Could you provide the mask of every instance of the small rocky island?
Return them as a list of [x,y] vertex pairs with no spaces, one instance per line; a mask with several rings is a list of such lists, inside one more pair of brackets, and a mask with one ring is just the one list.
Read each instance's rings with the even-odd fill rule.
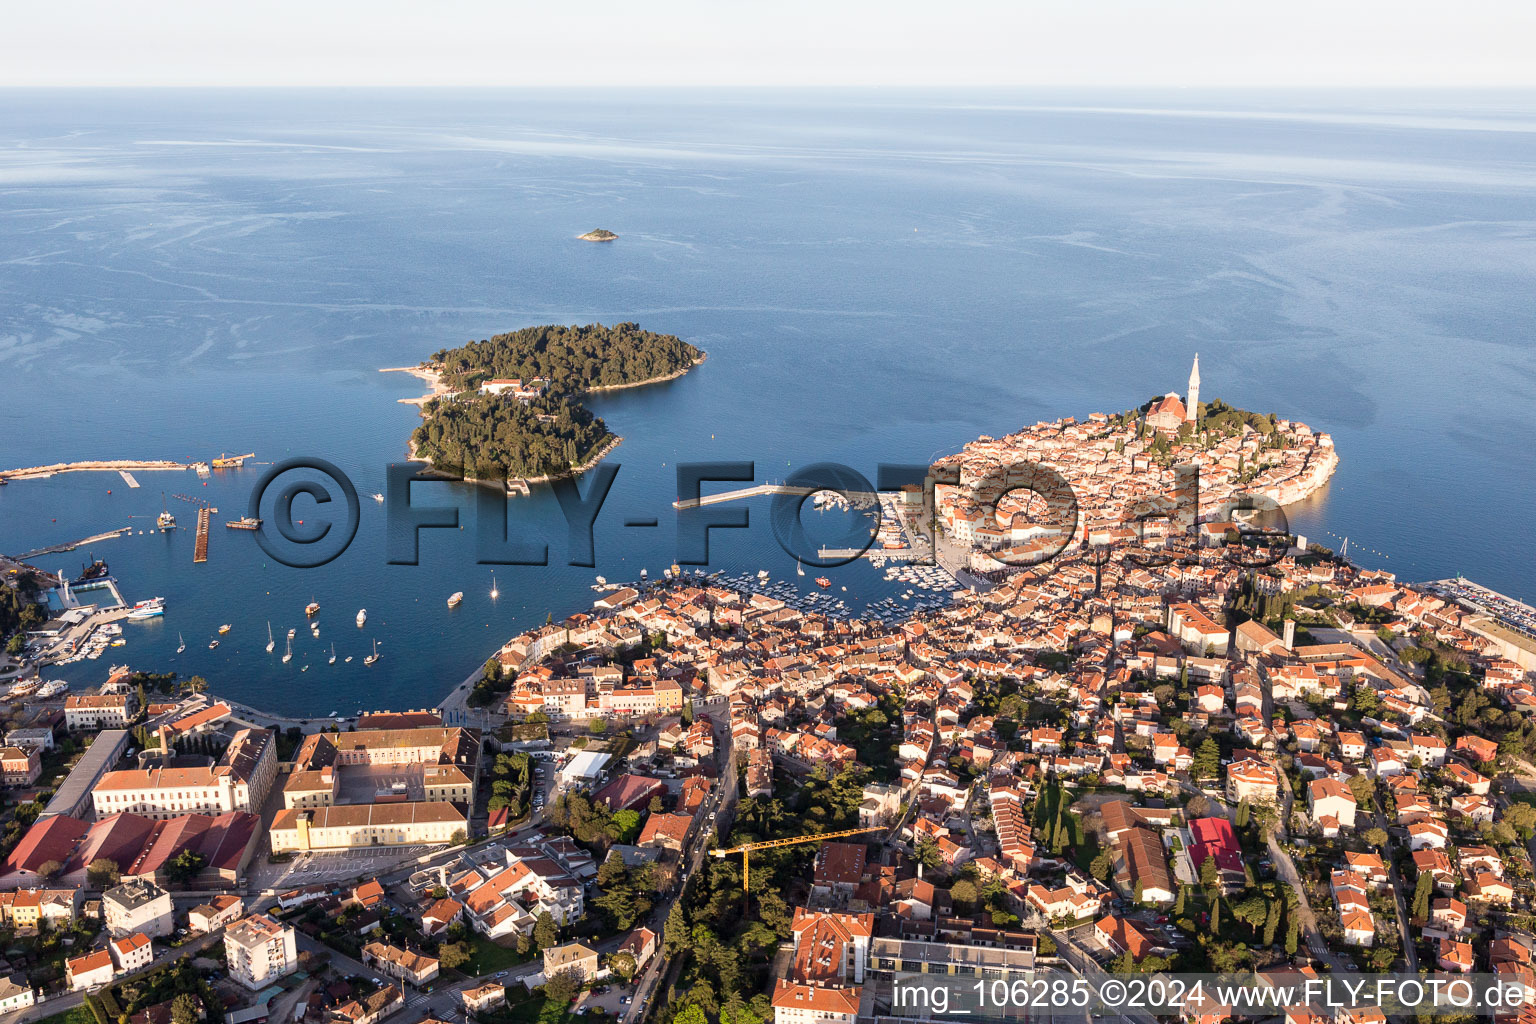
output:
[[597,242],[610,242],[617,239],[618,235],[608,230],[599,228],[588,232],[577,237],[581,240]]
[[677,378],[702,361],[706,354],[676,337],[644,330],[632,322],[610,326],[594,324],[583,326],[550,325],[527,328],[435,353],[428,362],[412,370],[433,383],[433,394],[421,403],[423,421],[412,435],[412,457],[429,461],[435,468],[479,479],[525,479],[533,481],[582,472],[601,459],[620,440],[580,402],[586,393],[640,386]]

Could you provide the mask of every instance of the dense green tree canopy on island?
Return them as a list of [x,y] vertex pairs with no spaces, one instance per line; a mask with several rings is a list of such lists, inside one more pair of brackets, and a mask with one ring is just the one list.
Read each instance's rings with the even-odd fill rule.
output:
[[547,325],[527,328],[435,353],[430,362],[439,367],[444,383],[455,391],[476,387],[485,379],[546,377],[555,389],[573,394],[590,388],[637,383],[672,374],[693,364],[703,353],[675,336],[645,331],[636,324],[627,322],[608,327],[597,323],[584,326]]
[[549,394],[526,403],[509,397],[489,394],[435,399],[424,408],[425,419],[413,436],[417,456],[429,459],[438,470],[457,471],[476,478],[527,477],[561,473],[583,463],[612,438],[604,422],[567,395]]
[[[559,475],[586,463],[614,437],[603,422],[581,404],[578,397],[588,389],[641,383],[677,374],[697,362],[703,353],[674,336],[644,331],[631,322],[610,327],[549,325],[524,329],[437,352],[430,361],[452,393],[429,401],[423,408],[423,422],[413,434],[416,455],[430,460],[436,468],[482,479]],[[489,379],[548,379],[548,390],[541,397],[524,401],[507,394],[480,394],[478,388]]]

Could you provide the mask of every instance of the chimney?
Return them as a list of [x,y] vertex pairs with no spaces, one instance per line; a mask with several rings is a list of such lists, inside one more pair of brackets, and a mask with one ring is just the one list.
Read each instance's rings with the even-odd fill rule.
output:
[[1295,628],[1296,624],[1294,619],[1286,619],[1284,622],[1284,630],[1283,639],[1285,648],[1290,651],[1294,648]]

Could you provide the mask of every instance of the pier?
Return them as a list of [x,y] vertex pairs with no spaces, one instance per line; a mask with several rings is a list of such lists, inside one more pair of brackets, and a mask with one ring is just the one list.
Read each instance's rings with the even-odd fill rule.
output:
[[125,469],[118,472],[130,489],[136,489],[140,486],[132,473]]
[[761,484],[745,488],[714,494],[704,495],[697,499],[681,499],[673,502],[673,507],[678,510],[689,509],[764,495],[807,495],[829,488],[813,487],[798,487],[781,484]]
[[49,546],[13,556],[16,561],[25,561],[46,555],[67,552],[80,547],[109,539],[113,539],[132,532],[132,527],[125,527],[92,536],[78,541]]
[[206,562],[211,513],[216,510],[209,506],[204,506],[198,509],[198,520],[194,556],[194,563],[201,563]]
[[[125,471],[186,470],[190,465],[167,460],[136,461],[132,460],[106,460],[102,461],[83,461],[0,471],[0,478],[6,481],[43,478],[62,473],[100,471],[123,473],[125,479],[130,479]],[[131,482],[129,486],[138,486]]]

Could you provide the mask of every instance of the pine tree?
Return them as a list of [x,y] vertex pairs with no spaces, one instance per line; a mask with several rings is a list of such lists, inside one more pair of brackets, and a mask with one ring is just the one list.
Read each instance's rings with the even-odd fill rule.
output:
[[1287,912],[1287,931],[1285,943],[1285,950],[1288,955],[1293,955],[1297,953],[1300,928],[1298,918],[1295,912]]
[[1239,829],[1247,827],[1249,823],[1250,813],[1249,799],[1245,796],[1240,801],[1237,811],[1236,824]]
[[1267,947],[1273,944],[1281,916],[1281,901],[1272,899],[1268,901],[1267,910],[1263,933],[1263,945]]
[[1180,885],[1177,895],[1173,913],[1176,918],[1181,916],[1185,913],[1186,895],[1186,886]]

